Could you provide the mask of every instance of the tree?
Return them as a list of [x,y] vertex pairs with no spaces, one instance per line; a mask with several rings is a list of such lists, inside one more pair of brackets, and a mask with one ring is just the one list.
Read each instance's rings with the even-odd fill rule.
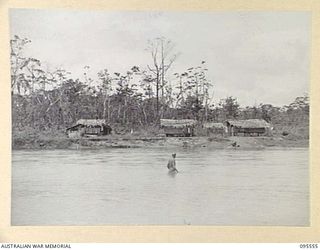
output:
[[26,78],[24,70],[25,70],[25,66],[27,65],[27,58],[23,56],[23,49],[24,51],[26,45],[32,41],[26,38],[20,38],[19,36],[15,35],[13,39],[10,40],[11,51],[10,55],[11,67],[11,90],[13,94],[15,89],[19,95],[21,92],[22,88],[25,92],[31,89],[28,81]]
[[110,100],[109,95],[112,90],[112,78],[109,73],[107,69],[105,69],[98,72],[98,77],[101,83],[101,84],[99,87],[101,92],[104,97],[103,104],[103,119],[108,120],[106,121],[110,122]]
[[163,100],[164,96],[165,86],[167,82],[166,79],[166,75],[168,71],[176,59],[179,54],[173,53],[174,46],[172,42],[163,37],[162,37],[149,41],[148,51],[150,51],[152,59],[152,66],[147,65],[149,71],[153,74],[155,82],[156,88],[156,107],[157,117],[159,117],[159,92],[161,89],[161,97]]
[[305,96],[296,97],[294,101],[289,105],[289,109],[297,110],[301,110],[306,113],[309,113],[309,99],[308,95],[303,95]]
[[178,85],[176,88],[178,89],[177,100],[182,108],[187,109],[192,109],[193,115],[197,120],[201,119],[207,121],[208,119],[209,107],[211,99],[209,95],[209,89],[212,85],[210,81],[206,76],[206,71],[208,70],[205,66],[205,61],[202,61],[200,66],[195,67],[191,67],[181,74],[175,73],[175,75],[178,81]]
[[286,112],[288,116],[289,121],[292,123],[308,123],[309,117],[309,97],[306,95],[298,97],[296,97],[295,100],[286,107]]
[[221,107],[225,115],[225,118],[228,119],[234,119],[238,117],[239,115],[239,109],[240,105],[238,104],[237,99],[231,96],[224,99],[221,99],[219,104]]

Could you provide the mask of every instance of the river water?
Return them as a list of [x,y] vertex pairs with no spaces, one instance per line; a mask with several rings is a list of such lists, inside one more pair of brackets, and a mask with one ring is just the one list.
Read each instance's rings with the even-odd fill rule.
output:
[[70,150],[13,151],[12,168],[12,225],[164,225],[264,225],[309,226],[309,183],[308,148],[277,148],[261,150],[240,150],[178,149],[176,161],[180,173],[174,176],[168,174],[166,164],[172,152],[167,149],[137,149]]

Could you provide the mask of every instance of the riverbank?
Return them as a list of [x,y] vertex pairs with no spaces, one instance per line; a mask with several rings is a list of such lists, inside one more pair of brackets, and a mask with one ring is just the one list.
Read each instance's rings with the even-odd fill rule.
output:
[[69,138],[64,134],[57,133],[53,135],[35,134],[27,136],[19,134],[14,134],[12,141],[12,149],[16,150],[19,149],[86,149],[113,148],[145,148],[149,147],[172,148],[191,148],[200,147],[214,149],[260,149],[272,147],[309,147],[309,140],[304,138],[298,138],[291,136],[285,136],[255,137],[224,137],[214,136],[208,137],[204,136],[198,137],[176,137],[154,136],[122,135],[111,135],[103,137],[92,137],[75,139],[73,138]]

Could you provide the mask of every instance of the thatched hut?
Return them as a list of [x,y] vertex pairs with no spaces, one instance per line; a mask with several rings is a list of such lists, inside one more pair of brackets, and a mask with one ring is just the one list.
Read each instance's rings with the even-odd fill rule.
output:
[[103,119],[79,119],[74,126],[67,128],[67,133],[69,137],[93,136],[99,136],[106,135],[111,133],[112,129]]
[[169,119],[161,119],[160,122],[161,128],[163,128],[165,133],[167,137],[170,136],[176,136],[187,137],[194,136],[194,128],[196,124],[196,120],[188,119],[177,120]]
[[207,136],[211,135],[223,135],[227,134],[227,127],[222,123],[206,122],[203,124],[203,128],[205,129]]
[[269,123],[262,119],[248,119],[246,120],[227,120],[226,123],[229,135],[232,136],[242,135],[243,136],[253,136],[268,135],[271,129],[271,125]]

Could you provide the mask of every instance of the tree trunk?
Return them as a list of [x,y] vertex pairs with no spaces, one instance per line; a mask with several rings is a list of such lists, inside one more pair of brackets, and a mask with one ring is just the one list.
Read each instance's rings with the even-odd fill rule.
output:
[[157,72],[156,83],[156,120],[158,120],[159,116],[159,72]]
[[[107,120],[107,116],[106,118],[107,113],[107,109],[106,105],[107,107],[107,102],[109,98],[106,96],[103,102],[103,119],[106,120]],[[109,120],[109,117],[108,118]]]
[[107,121],[109,124],[111,120],[110,113],[110,100],[111,102],[110,98],[108,98],[107,113]]
[[161,41],[161,98],[163,102],[164,94],[164,83],[165,85],[164,80],[164,52],[163,41]]

